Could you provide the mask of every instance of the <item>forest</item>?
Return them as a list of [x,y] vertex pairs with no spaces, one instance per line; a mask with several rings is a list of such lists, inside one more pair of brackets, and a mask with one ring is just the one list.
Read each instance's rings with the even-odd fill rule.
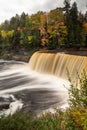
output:
[[[0,102],[13,103],[16,98],[12,99],[11,97],[17,97],[19,101],[20,98],[24,99],[23,102],[24,103],[25,99],[27,103],[25,103],[22,110],[18,109],[18,111],[12,115],[10,113],[7,117],[6,114],[0,115],[0,130],[87,130],[87,55],[78,58],[78,61],[76,57],[80,56],[73,56],[73,60],[70,56],[65,57],[65,53],[63,59],[59,54],[59,57],[53,54],[52,59],[47,61],[48,58],[46,54],[42,56],[46,59],[46,62],[41,61],[36,59],[43,59],[37,54],[34,62],[32,59],[31,65],[37,68],[38,65],[47,66],[46,72],[48,69],[50,72],[50,65],[52,69],[51,73],[47,74],[48,78],[54,70],[54,75],[56,76],[56,66],[61,66],[61,69],[58,68],[57,71],[59,70],[59,80],[61,81],[62,70],[66,69],[67,73],[67,77],[70,84],[70,88],[67,88],[63,83],[63,87],[68,90],[69,97],[68,102],[69,106],[64,109],[55,108],[55,113],[48,112],[44,113],[40,116],[36,117],[31,116],[31,111],[34,115],[33,109],[40,110],[35,108],[34,103],[38,106],[37,97],[33,97],[38,95],[39,99],[47,92],[51,93],[50,88],[53,84],[47,80],[45,82],[46,74],[44,73],[42,81],[42,76],[36,77],[39,71],[35,71],[38,72],[36,73],[30,71],[35,69],[29,69],[30,66],[23,62],[17,62],[13,57],[11,58],[8,54],[15,56],[17,54],[22,56],[22,60],[20,56],[18,61],[29,61],[29,55],[31,51],[35,52],[37,50],[41,50],[42,52],[46,50],[47,54],[49,52],[60,51],[64,52],[66,50],[73,50],[78,51],[82,50],[86,50],[86,54],[87,54],[87,11],[84,13],[79,10],[76,1],[71,4],[70,0],[64,0],[64,7],[58,7],[55,9],[48,11],[50,12],[38,11],[37,13],[29,15],[24,12],[21,15],[17,14],[10,19],[5,21],[0,24],[0,56],[1,62],[0,66],[1,74],[0,80],[1,82],[0,93],[2,97],[0,97]],[[61,94],[64,98],[64,91],[61,87],[62,81],[59,85],[60,91],[58,91],[58,95]],[[67,68],[69,65],[71,72],[75,72],[75,73],[72,73],[75,80],[74,82]],[[82,68],[86,69],[79,75],[77,68],[80,72]],[[45,96],[47,98],[45,102],[50,104],[49,100],[48,100],[47,96],[51,99],[49,95]],[[44,102],[40,108],[43,110],[42,108],[46,109]],[[3,93],[6,96],[10,94],[9,98],[4,98]],[[43,64],[33,64],[37,61]],[[28,58],[24,57],[25,53],[28,54]],[[55,61],[55,64],[51,65],[51,61]],[[52,76],[49,80],[55,81]],[[23,110],[28,107],[27,111]],[[25,98],[26,94],[29,98]],[[54,93],[52,90],[52,97]],[[38,100],[40,104],[41,101],[42,100]],[[76,70],[73,66],[77,67]],[[26,75],[26,71],[29,75]],[[56,81],[55,83],[56,87],[57,87]],[[58,96],[56,100],[59,100]],[[40,88],[39,85],[39,80],[40,82]],[[4,57],[4,53],[5,55],[7,57]],[[38,91],[41,89],[43,91]],[[36,92],[33,94],[34,90]],[[77,76],[75,77],[76,72]],[[10,111],[12,112],[12,108]],[[47,87],[44,86],[47,85]],[[49,89],[46,88],[49,87]],[[32,98],[32,100],[29,99]],[[81,63],[81,68],[80,66]],[[53,101],[52,104],[53,106]],[[60,104],[61,106],[61,101]],[[63,90],[63,94],[62,91]]]
[[24,12],[20,15],[16,14],[16,16],[13,16],[10,20],[6,20],[2,23],[0,25],[0,53],[3,53],[4,51],[11,52],[20,52],[25,51],[25,52],[36,48],[39,49],[45,49],[52,50],[59,49],[74,48],[78,49],[85,48],[87,47],[87,11],[84,15],[82,12],[78,11],[77,3],[75,2],[71,5],[69,0],[65,0],[64,3],[64,7],[59,7],[48,12],[39,11],[35,14],[29,15],[24,13]]

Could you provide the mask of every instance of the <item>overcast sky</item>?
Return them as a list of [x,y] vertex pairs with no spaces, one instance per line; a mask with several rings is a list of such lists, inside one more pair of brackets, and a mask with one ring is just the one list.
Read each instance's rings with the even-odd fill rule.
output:
[[[38,11],[50,11],[51,9],[55,9],[57,7],[62,7],[63,5],[64,0],[0,0],[0,23],[4,21],[6,19],[10,20],[9,19],[17,14],[19,14],[19,15],[23,12],[28,13],[29,15],[33,13],[36,13]],[[87,2],[87,0],[71,0],[71,2],[76,1],[80,10],[87,11],[87,6],[86,8]]]

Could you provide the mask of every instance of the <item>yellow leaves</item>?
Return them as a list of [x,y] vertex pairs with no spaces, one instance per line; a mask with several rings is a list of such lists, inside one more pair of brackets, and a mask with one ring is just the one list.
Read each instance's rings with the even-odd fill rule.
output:
[[87,23],[85,23],[84,22],[83,27],[84,34],[87,34]]
[[63,36],[63,37],[67,35],[67,27],[63,25],[64,26],[59,26],[59,29],[58,30],[61,36]]
[[7,34],[5,30],[2,30],[1,33],[2,37],[5,38],[6,38]]
[[35,24],[37,22],[33,20],[32,23],[33,24]]
[[76,110],[75,110],[71,112],[72,117],[74,121],[75,121],[77,125],[80,125],[82,121],[81,116],[81,115],[80,111]]
[[14,32],[14,30],[9,31],[7,32],[7,36],[12,37]]
[[48,14],[45,13],[41,14],[41,19],[40,17],[41,23],[41,25],[44,26],[47,21],[47,15]]
[[4,39],[7,37],[12,37],[14,32],[14,30],[11,30],[7,32],[4,30],[3,31],[2,29],[1,34]]
[[59,23],[64,21],[64,15],[62,11],[58,9],[54,9],[56,10],[51,10],[48,15],[48,21],[53,23],[56,22],[58,23],[59,21]]
[[75,109],[71,111],[70,110],[71,117],[75,123],[78,128],[81,128],[82,126],[83,130],[87,130],[87,109],[80,107]]
[[32,41],[33,37],[34,36],[28,36],[28,41]]

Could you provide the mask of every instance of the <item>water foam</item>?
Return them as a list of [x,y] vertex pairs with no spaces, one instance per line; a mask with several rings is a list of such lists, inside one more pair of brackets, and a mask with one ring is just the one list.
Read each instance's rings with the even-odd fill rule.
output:
[[[27,79],[31,78],[32,80],[22,85],[18,85],[10,88],[9,87],[7,82],[7,88],[4,89],[4,88],[0,90],[0,97],[2,97],[7,98],[12,97],[13,101],[10,103],[9,108],[8,110],[3,110],[0,115],[4,114],[5,115],[12,114],[16,112],[18,110],[16,109],[21,109],[23,107],[23,103],[22,100],[18,99],[15,98],[13,94],[13,93],[24,90],[29,90],[33,88],[34,89],[38,88],[39,89],[44,88],[52,91],[56,91],[55,94],[56,96],[60,94],[62,101],[61,100],[60,104],[56,104],[56,106],[65,108],[65,107],[67,103],[68,97],[68,89],[70,85],[71,84],[67,81],[63,79],[56,77],[52,75],[46,74],[41,74],[37,72],[33,71],[30,69],[29,68],[28,64],[13,64],[11,65],[6,69],[2,71],[1,70],[0,76],[2,81],[8,79],[9,76],[9,79],[13,77],[14,77],[14,73],[16,76],[23,76],[24,78],[26,77]],[[12,81],[9,81],[9,85],[12,85],[15,81],[12,83]],[[24,79],[22,77],[20,82]],[[17,82],[20,79],[16,79]],[[52,109],[54,108],[49,108]]]

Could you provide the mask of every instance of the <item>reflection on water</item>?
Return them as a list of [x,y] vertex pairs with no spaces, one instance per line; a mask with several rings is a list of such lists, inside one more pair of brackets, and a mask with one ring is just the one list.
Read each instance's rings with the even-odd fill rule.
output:
[[69,88],[69,83],[66,81],[50,75],[40,74],[36,72],[30,70],[28,64],[26,63],[11,61],[2,61],[4,60],[0,61],[0,111],[1,115],[4,111],[4,114],[13,114],[15,111],[20,110],[21,112],[25,112],[28,111],[32,113],[30,114],[34,116],[36,115],[43,112],[45,110],[54,108],[58,106],[58,107],[62,107],[66,105],[68,97],[67,90],[68,86]]

